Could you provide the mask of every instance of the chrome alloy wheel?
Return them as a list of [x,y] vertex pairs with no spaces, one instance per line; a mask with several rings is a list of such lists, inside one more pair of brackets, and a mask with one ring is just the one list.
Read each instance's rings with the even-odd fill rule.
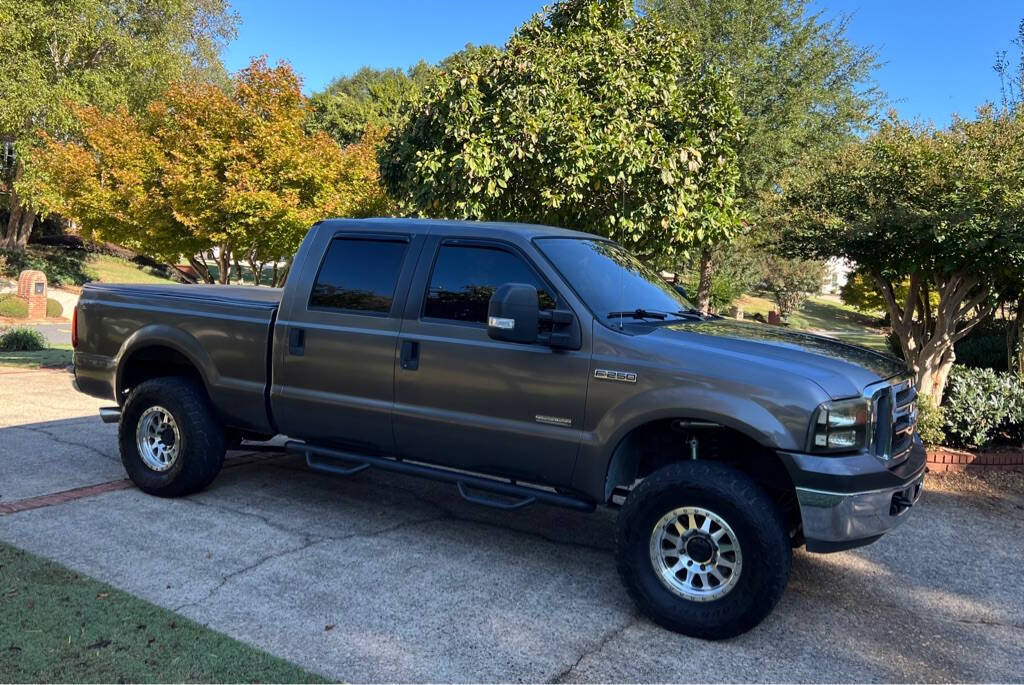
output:
[[176,423],[170,412],[159,406],[152,406],[144,411],[137,424],[136,441],[138,451],[147,467],[158,472],[166,471],[174,465],[180,453],[180,433]]
[[669,512],[659,520],[652,531],[650,543],[650,559],[661,582],[673,593],[687,600],[702,602],[711,601],[722,597],[734,588],[740,576],[742,565],[742,555],[735,532],[721,516],[701,507],[680,507]]

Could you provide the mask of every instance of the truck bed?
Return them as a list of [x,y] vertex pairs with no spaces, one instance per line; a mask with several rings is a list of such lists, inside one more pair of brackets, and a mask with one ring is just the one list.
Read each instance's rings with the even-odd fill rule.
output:
[[84,286],[77,310],[78,344],[75,351],[76,382],[82,391],[122,403],[121,392],[127,379],[120,377],[133,365],[120,363],[131,358],[135,364],[143,364],[151,358],[180,355],[199,370],[217,410],[233,425],[261,432],[273,432],[265,401],[268,379],[268,358],[272,328],[283,292],[279,289],[254,286],[97,284]]

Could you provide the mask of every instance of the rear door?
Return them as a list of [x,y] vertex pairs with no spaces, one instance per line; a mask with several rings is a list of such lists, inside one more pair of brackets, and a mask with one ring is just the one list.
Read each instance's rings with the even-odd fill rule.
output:
[[303,280],[287,298],[275,330],[274,353],[274,377],[271,394],[272,410],[281,431],[298,438],[338,443],[369,451],[388,452],[394,449],[391,415],[394,393],[394,369],[403,300],[422,239],[405,233],[355,233],[346,231],[318,236],[303,264],[295,266],[317,275]]
[[553,308],[559,295],[525,253],[514,245],[502,242],[430,237],[411,288],[400,340],[399,367],[396,371],[395,437],[399,455],[454,467],[553,484],[569,484],[581,437],[589,368],[589,335],[579,351],[555,350],[546,345],[505,343],[488,338],[486,323],[489,297],[504,282],[531,283],[539,289],[541,308]]

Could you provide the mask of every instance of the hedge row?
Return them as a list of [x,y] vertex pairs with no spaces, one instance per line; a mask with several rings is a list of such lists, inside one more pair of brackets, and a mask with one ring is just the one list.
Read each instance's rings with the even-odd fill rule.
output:
[[[28,303],[23,299],[13,294],[2,294],[0,297],[0,317],[19,318],[26,318],[28,315]],[[59,317],[63,315],[63,307],[60,302],[52,298],[47,298],[46,317]]]
[[952,369],[946,389],[943,406],[937,410],[920,402],[919,429],[925,443],[937,444],[941,443],[956,447],[983,447],[997,441],[1021,445],[1024,440],[1024,382],[1015,374],[983,368],[972,368],[956,365]]

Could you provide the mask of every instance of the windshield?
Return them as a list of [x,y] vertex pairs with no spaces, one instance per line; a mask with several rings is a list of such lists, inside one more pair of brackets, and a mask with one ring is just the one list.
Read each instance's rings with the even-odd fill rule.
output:
[[606,318],[613,314],[629,317],[629,313],[641,310],[661,317],[681,315],[693,311],[692,305],[666,281],[623,248],[609,241],[571,238],[539,238],[536,242],[541,250],[575,289],[577,293],[598,317]]

